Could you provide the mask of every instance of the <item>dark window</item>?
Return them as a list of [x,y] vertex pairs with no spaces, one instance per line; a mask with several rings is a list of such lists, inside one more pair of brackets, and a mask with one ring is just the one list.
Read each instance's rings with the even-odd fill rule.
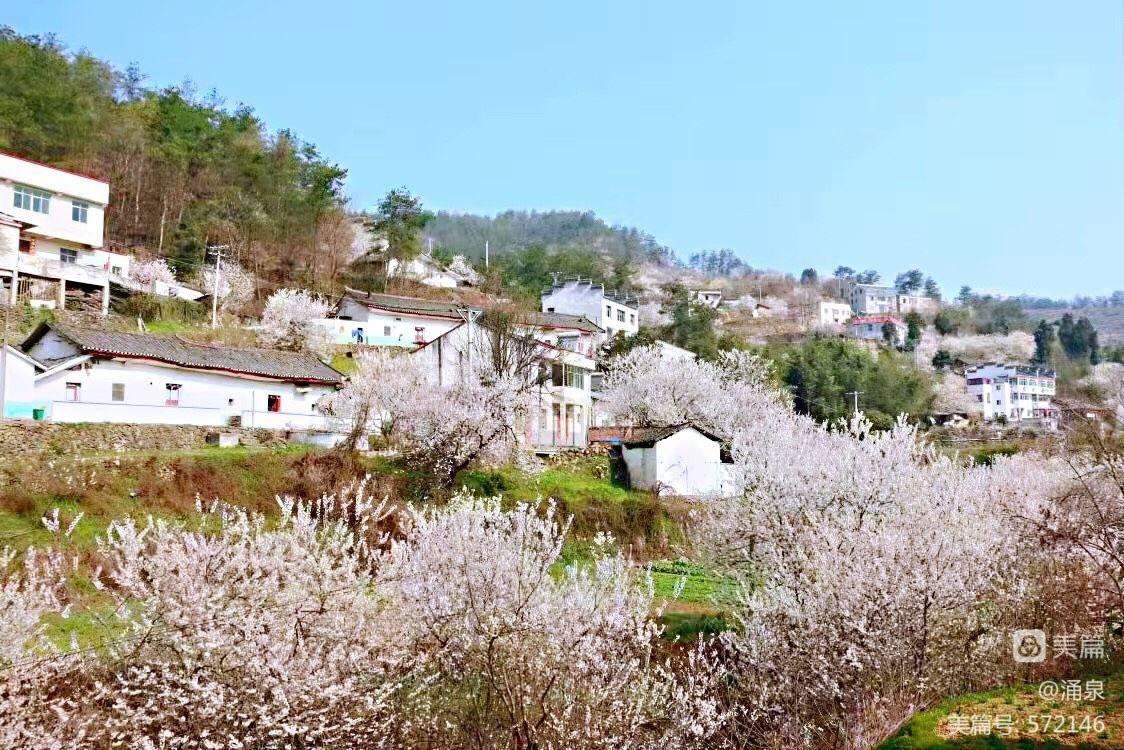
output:
[[69,248],[60,248],[60,261],[65,264],[76,264],[78,255],[77,250]]
[[181,384],[167,383],[166,386],[166,406],[178,406],[180,402],[180,398]]
[[267,409],[271,412],[281,412],[281,395],[268,394],[267,399]]
[[125,384],[121,383],[112,383],[112,401],[117,402],[121,402],[125,400]]

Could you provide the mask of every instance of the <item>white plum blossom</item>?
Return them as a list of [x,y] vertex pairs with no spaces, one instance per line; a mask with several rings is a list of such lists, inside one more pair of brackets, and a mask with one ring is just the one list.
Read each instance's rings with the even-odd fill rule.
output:
[[173,284],[178,283],[175,274],[165,259],[160,258],[143,261],[134,260],[129,266],[129,277],[135,281],[148,286],[158,281]]
[[321,356],[326,356],[331,352],[334,343],[330,329],[320,323],[330,312],[330,304],[325,300],[304,290],[290,289],[280,289],[267,299],[262,319],[262,325],[259,337],[266,346],[296,351],[309,351]]
[[223,262],[219,274],[219,282],[216,286],[215,275],[215,269],[212,265],[204,267],[200,273],[200,282],[202,291],[206,294],[213,294],[217,292],[219,299],[219,306],[224,310],[235,309],[253,299],[257,286],[255,275],[233,262]]

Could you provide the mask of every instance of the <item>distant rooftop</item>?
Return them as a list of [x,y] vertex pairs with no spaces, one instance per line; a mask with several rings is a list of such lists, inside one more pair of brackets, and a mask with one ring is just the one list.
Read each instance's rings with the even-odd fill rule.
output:
[[542,296],[548,295],[559,289],[569,286],[585,286],[595,290],[600,290],[604,297],[618,304],[635,309],[639,309],[639,297],[622,293],[616,290],[606,290],[603,284],[595,283],[592,278],[587,279],[579,276],[567,277],[556,277],[552,286],[542,290]]

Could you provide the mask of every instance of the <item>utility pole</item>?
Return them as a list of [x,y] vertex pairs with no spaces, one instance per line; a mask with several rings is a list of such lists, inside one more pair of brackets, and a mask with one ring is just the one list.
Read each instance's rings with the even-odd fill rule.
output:
[[843,395],[849,396],[853,396],[853,416],[857,415],[859,411],[858,402],[859,395],[863,393],[859,391],[850,391],[852,392],[847,392]]
[[217,329],[217,312],[220,284],[222,254],[223,246],[220,245],[213,248],[216,254],[215,263],[215,270],[212,293],[212,318],[211,325],[212,329]]
[[489,266],[489,242],[487,239],[485,242],[485,267],[488,268]]

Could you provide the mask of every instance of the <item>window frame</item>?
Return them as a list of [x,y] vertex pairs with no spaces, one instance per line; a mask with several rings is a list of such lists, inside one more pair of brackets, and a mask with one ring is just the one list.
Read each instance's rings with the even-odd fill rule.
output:
[[268,412],[275,413],[281,413],[282,398],[281,394],[267,394],[266,406]]
[[13,190],[13,207],[24,210],[49,216],[50,211],[51,193],[21,184],[15,184]]
[[78,252],[76,249],[67,247],[59,247],[59,257],[60,263],[70,265],[76,265],[78,258]]
[[79,382],[65,382],[65,400],[68,402],[81,403],[81,388],[82,384]]
[[165,384],[166,395],[165,406],[178,407],[180,404],[180,399],[182,388],[182,384],[169,382]]
[[88,224],[88,218],[90,205],[87,201],[75,200],[71,199],[71,220],[77,223]]
[[111,383],[111,402],[125,402],[125,383]]

